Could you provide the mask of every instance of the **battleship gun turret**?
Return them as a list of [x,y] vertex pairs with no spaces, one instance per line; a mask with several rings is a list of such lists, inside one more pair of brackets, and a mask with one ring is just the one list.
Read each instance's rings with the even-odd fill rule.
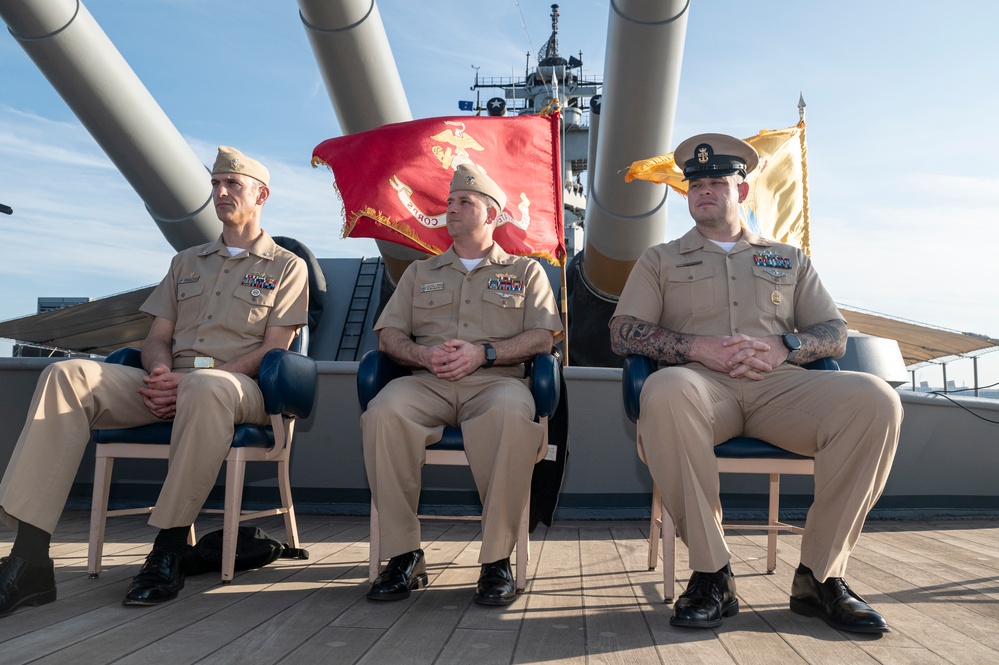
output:
[[74,0],[5,0],[0,6],[0,15],[12,34],[91,134],[143,201],[149,213],[169,243],[177,250],[214,240],[222,229],[211,202],[211,188],[204,166],[83,4]]

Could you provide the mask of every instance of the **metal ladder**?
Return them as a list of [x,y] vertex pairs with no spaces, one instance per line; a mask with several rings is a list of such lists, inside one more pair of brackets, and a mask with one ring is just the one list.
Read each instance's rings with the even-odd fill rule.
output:
[[377,275],[381,262],[380,256],[372,258],[363,258],[359,266],[349,307],[344,324],[335,360],[344,361],[357,360],[364,328],[371,302],[373,298]]

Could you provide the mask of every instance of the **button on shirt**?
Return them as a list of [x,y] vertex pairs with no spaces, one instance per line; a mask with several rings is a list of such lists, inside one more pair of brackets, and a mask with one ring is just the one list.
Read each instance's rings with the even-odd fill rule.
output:
[[774,242],[745,230],[742,237],[729,253],[703,237],[695,227],[680,239],[648,248],[642,255],[630,275],[615,311],[614,316],[630,316],[678,333],[725,336],[739,334],[760,337],[798,330],[829,320],[843,320],[831,297],[822,284],[807,255],[792,245]]
[[139,310],[174,322],[173,357],[211,356],[221,363],[258,349],[268,326],[301,326],[307,322],[308,288],[307,269],[303,260],[277,245],[266,232],[262,233],[247,250],[231,258],[221,237],[212,243],[187,249],[175,255],[167,274]]
[[[375,326],[375,330],[390,327],[397,328],[414,339],[418,345],[432,346],[454,339],[480,344],[507,339],[531,329],[546,329],[560,334],[562,327],[549,281],[540,265],[532,259],[507,255],[495,242],[488,255],[469,273],[451,247],[441,255],[414,262],[408,266]],[[522,375],[522,368],[493,368],[517,376]]]

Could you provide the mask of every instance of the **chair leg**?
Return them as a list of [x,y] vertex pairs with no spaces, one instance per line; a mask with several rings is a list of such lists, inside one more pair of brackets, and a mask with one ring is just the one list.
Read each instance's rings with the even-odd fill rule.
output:
[[236,548],[240,519],[242,490],[245,476],[245,461],[240,459],[227,459],[227,464],[223,524],[222,579],[223,584],[229,583],[233,580],[236,554]]
[[672,519],[661,500],[659,506],[661,511],[662,519],[663,550],[664,602],[668,604],[674,600],[675,587],[676,531],[675,525]]
[[369,582],[373,583],[379,573],[380,561],[380,545],[378,519],[378,515],[372,498],[370,512],[369,541]]
[[286,538],[290,546],[294,548],[299,548],[300,544],[294,507],[291,492],[291,487],[289,471],[289,460],[282,460],[278,462],[278,477],[279,489],[281,497],[282,509],[286,511],[284,517],[286,532]]
[[102,569],[102,556],[108,506],[110,484],[114,458],[108,457],[97,457],[95,461],[88,554],[88,574],[90,578],[98,578]]
[[526,577],[527,565],[529,558],[529,510],[530,502],[528,501],[521,518],[516,546],[516,592],[523,593],[526,588]]
[[658,565],[659,555],[659,542],[663,535],[662,522],[662,503],[660,491],[658,487],[654,484],[653,491],[653,495],[649,533],[648,570],[655,570]]
[[777,527],[779,520],[779,494],[780,474],[770,474],[769,500],[768,523],[767,554],[767,574],[773,574],[775,570],[777,562]]

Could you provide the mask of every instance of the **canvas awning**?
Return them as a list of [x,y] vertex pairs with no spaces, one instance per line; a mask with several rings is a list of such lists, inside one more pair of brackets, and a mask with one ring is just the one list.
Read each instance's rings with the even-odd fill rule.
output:
[[905,366],[909,366],[944,357],[970,354],[999,346],[999,340],[972,333],[965,333],[892,318],[881,314],[839,305],[840,311],[847,320],[849,328],[868,335],[896,340],[899,344]]
[[148,286],[139,289],[52,311],[11,320],[0,323],[0,337],[59,349],[103,355],[123,346],[139,346],[147,335],[151,324],[151,318],[139,312],[139,308],[155,287]]
[[[123,346],[139,346],[148,332],[151,320],[137,310],[155,286],[142,288],[62,309],[0,323],[0,337],[66,350],[103,355]],[[866,334],[898,341],[905,365],[909,366],[948,356],[973,355],[987,349],[999,347],[999,341],[983,335],[959,332],[898,319],[840,304],[839,309],[847,320],[850,328]]]

